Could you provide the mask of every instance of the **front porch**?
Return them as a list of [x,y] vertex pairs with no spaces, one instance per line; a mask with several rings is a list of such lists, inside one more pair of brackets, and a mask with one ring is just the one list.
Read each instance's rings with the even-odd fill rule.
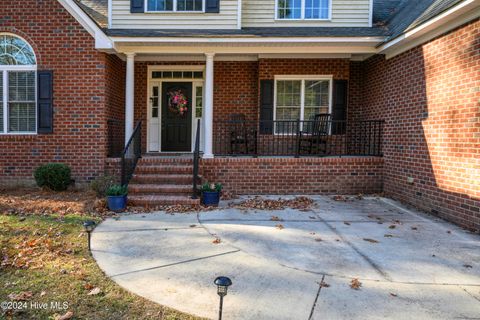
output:
[[[213,181],[223,183],[226,190],[239,194],[285,194],[292,193],[315,194],[329,194],[376,193],[382,190],[383,168],[383,121],[362,117],[361,78],[350,56],[335,54],[290,58],[272,55],[260,57],[207,54],[203,57],[192,55],[183,57],[140,55],[128,54],[125,68],[125,113],[111,113],[108,124],[108,153],[107,168],[122,177],[122,183],[130,185],[131,193],[139,199],[138,204],[149,205],[199,202],[191,199],[202,181]],[[174,99],[186,102],[180,106],[173,103]]]

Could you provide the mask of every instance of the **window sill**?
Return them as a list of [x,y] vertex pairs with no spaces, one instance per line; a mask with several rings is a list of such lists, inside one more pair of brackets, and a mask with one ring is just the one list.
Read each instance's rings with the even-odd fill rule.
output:
[[34,139],[39,136],[38,133],[0,133],[0,141],[30,141]]

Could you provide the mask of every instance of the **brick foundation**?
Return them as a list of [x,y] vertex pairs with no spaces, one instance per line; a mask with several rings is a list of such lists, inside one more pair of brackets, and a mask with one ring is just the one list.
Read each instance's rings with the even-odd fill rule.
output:
[[[385,159],[384,170],[384,188],[386,195],[405,202],[473,230],[480,230],[480,69],[480,22],[477,20],[430,42],[388,60],[381,56],[376,56],[366,61],[363,67],[365,90],[363,99],[364,103],[356,113],[368,118],[373,116],[385,119],[384,152]],[[413,183],[408,182],[408,177],[413,178]]]
[[202,173],[205,179],[211,182],[218,182],[224,184],[226,190],[241,194],[369,194],[382,192],[383,170],[383,159],[372,157],[346,157],[344,158],[227,158],[202,159],[201,163]]

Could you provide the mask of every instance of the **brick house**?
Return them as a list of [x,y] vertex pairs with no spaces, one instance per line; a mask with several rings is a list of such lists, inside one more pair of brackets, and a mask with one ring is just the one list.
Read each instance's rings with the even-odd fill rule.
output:
[[71,166],[76,183],[83,184],[107,173],[129,181],[131,200],[140,204],[197,202],[190,197],[193,181],[193,154],[200,150],[199,173],[205,180],[224,182],[226,189],[242,194],[336,194],[381,193],[402,201],[471,229],[480,230],[480,0],[349,0],[170,0],[27,0],[23,1],[1,0],[0,8],[0,185],[31,184],[34,167],[47,162],[64,162]]

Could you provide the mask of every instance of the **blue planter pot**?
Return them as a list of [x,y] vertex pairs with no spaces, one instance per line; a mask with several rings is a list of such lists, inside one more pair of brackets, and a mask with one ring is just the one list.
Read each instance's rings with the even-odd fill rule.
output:
[[123,196],[107,196],[107,202],[109,210],[114,211],[122,211],[126,209],[127,200],[127,196],[125,195]]
[[220,199],[220,192],[208,192],[204,191],[203,193],[202,191],[202,201],[204,205],[209,206],[218,206]]

